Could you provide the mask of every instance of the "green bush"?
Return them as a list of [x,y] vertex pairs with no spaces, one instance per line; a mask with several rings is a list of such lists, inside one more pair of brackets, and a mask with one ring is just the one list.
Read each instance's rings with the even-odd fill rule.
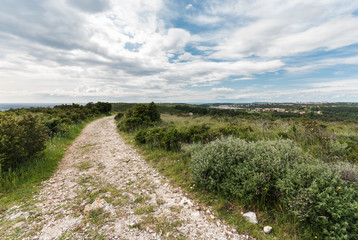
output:
[[201,125],[193,125],[180,131],[180,138],[181,142],[188,143],[193,143],[197,142],[206,143],[210,142],[216,139],[216,137],[222,134],[214,132],[208,125],[204,124],[199,124]]
[[115,116],[115,120],[118,121],[120,121],[124,115],[124,113],[120,112],[118,112]]
[[309,238],[315,235],[322,239],[358,239],[358,196],[357,185],[353,182],[356,176],[349,172],[332,167],[325,163],[314,159],[295,146],[293,141],[286,140],[248,142],[240,139],[228,138],[214,141],[204,146],[194,147],[191,156],[191,165],[192,175],[197,184],[208,190],[222,192],[230,198],[238,198],[249,204],[256,202],[261,207],[270,208],[276,204],[284,207],[290,215],[294,217],[304,229],[310,229],[304,234]]
[[222,192],[230,196],[238,197],[249,202],[253,200],[260,201],[267,199],[267,201],[277,196],[275,185],[278,179],[285,174],[285,170],[297,162],[301,162],[305,154],[289,140],[247,142],[241,139],[228,138],[217,140],[204,146],[202,150],[192,154],[191,168],[194,180],[199,184],[210,190]]
[[25,161],[39,152],[45,149],[45,142],[47,137],[46,132],[45,126],[39,123],[39,118],[31,114],[27,114],[17,117],[13,115],[7,114],[0,114],[0,162],[2,170],[6,170],[10,168],[15,167],[20,163]]
[[347,143],[340,143],[339,141],[329,140],[331,141],[327,141],[325,148],[325,160],[330,161],[335,161],[344,159],[346,157],[350,150]]
[[133,107],[127,110],[118,125],[119,129],[126,132],[132,132],[140,129],[143,128],[153,127],[154,126],[160,122],[160,114],[155,104],[152,101],[152,103],[145,105],[147,104],[137,104],[133,106]]
[[[53,117],[55,118],[47,118],[42,120],[41,123],[46,127],[49,137],[53,137],[57,135],[65,135],[67,132],[67,127],[66,123],[70,123],[71,123],[71,121],[66,119],[64,120],[58,117]],[[66,122],[65,124],[64,121]]]
[[358,239],[358,196],[357,189],[349,185],[339,177],[338,172],[332,170],[328,165],[322,164],[298,164],[291,168],[287,169],[286,177],[279,180],[277,185],[279,190],[282,195],[280,201],[286,206],[288,210],[302,225],[310,227],[312,232],[321,239]]
[[162,148],[169,151],[175,151],[180,149],[180,145],[179,136],[177,129],[173,127],[169,126],[170,127],[157,127],[149,129],[145,129],[138,131],[138,132],[135,137],[136,143],[141,144],[147,144],[149,147],[154,148]]

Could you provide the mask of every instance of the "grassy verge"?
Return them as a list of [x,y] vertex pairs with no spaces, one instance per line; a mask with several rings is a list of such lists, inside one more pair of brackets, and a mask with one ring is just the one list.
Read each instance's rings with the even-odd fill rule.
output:
[[[297,231],[297,227],[293,219],[287,216],[283,211],[279,212],[280,206],[275,206],[270,210],[261,211],[256,207],[252,205],[250,209],[246,207],[236,199],[228,200],[227,197],[212,193],[196,187],[191,177],[190,166],[190,159],[182,152],[172,152],[161,149],[155,149],[149,148],[145,145],[134,145],[134,136],[126,133],[120,132],[126,142],[133,145],[141,154],[145,156],[146,160],[168,178],[174,186],[178,186],[184,189],[188,194],[192,198],[207,208],[208,207],[215,211],[215,216],[236,228],[239,233],[243,234],[247,234],[257,239],[261,239],[270,240],[277,239],[293,240],[301,238]],[[259,220],[259,224],[255,225],[248,222],[241,216],[241,212],[254,211],[257,215]],[[271,225],[274,229],[272,233],[268,235],[264,234],[262,228],[267,225]]]
[[6,210],[10,207],[25,202],[38,192],[40,185],[42,181],[50,178],[56,170],[67,149],[73,141],[81,132],[84,127],[90,122],[95,119],[90,119],[79,124],[73,125],[69,127],[68,132],[65,137],[57,137],[47,140],[46,146],[46,150],[39,155],[25,162],[15,170],[0,173],[0,213]]

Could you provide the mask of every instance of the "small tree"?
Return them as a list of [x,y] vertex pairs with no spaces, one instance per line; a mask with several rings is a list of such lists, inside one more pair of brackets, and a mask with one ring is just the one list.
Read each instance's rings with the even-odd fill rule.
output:
[[153,102],[149,104],[137,104],[132,107],[125,112],[124,116],[121,120],[119,124],[119,129],[123,131],[130,132],[137,130],[141,128],[145,128],[156,125],[156,124],[160,122],[160,114],[155,104]]
[[7,114],[0,114],[0,160],[1,168],[4,170],[15,167],[22,162],[33,156],[46,148],[45,143],[47,137],[46,130],[44,125],[40,124],[39,118],[31,114],[27,114],[21,117],[17,117],[13,115]]

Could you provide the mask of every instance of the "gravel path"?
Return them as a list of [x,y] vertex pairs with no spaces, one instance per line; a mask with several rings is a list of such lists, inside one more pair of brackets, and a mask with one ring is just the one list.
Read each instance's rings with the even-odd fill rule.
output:
[[143,158],[129,145],[125,143],[117,132],[113,117],[107,117],[95,121],[87,126],[69,148],[56,173],[52,178],[44,182],[39,195],[35,196],[33,200],[20,206],[16,206],[8,210],[0,219],[1,223],[0,239],[249,239],[249,237],[237,234],[235,230],[227,226],[213,216],[210,210],[203,210],[193,200],[189,199],[181,189],[172,187],[166,178],[160,175],[157,170],[148,165]]

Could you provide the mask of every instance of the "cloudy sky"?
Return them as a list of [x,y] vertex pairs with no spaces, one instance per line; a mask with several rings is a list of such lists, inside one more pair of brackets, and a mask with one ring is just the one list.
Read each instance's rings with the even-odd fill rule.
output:
[[0,10],[0,102],[39,102],[62,103],[95,101],[128,102],[224,102],[251,102],[260,101],[281,102],[312,101],[358,101],[358,0],[150,0],[2,0]]

